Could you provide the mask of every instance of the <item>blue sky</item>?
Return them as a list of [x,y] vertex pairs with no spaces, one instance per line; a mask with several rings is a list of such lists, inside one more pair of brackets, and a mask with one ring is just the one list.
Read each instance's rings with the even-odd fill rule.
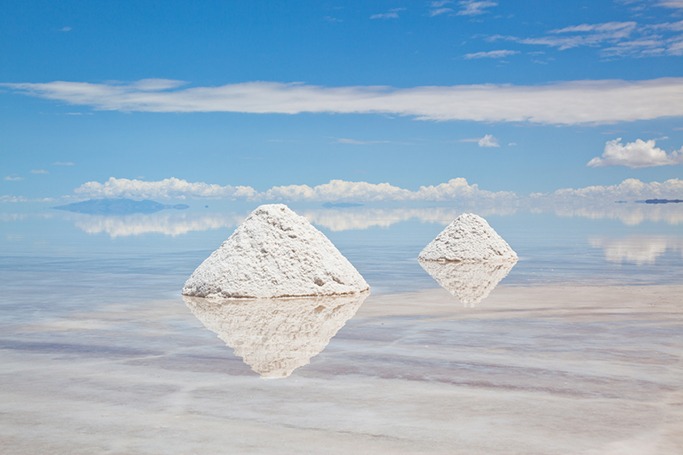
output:
[[223,197],[250,200],[456,200],[460,198],[497,198],[593,194],[612,197],[683,197],[683,0],[502,1],[199,1],[59,1],[7,0],[0,21],[0,202],[111,196],[164,199]]

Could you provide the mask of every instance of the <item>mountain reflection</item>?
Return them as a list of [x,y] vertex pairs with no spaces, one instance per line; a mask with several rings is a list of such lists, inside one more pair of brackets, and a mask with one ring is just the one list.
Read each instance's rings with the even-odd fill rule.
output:
[[506,277],[517,261],[448,262],[418,261],[423,269],[441,286],[462,302],[465,307],[474,307],[482,301],[489,295],[502,279]]
[[311,358],[320,353],[347,321],[353,317],[369,294],[370,293],[342,296],[281,299],[233,300],[211,300],[202,298],[183,296],[185,303],[201,323],[234,350],[234,353],[262,377],[273,378],[282,378],[290,376],[294,370],[309,363]]

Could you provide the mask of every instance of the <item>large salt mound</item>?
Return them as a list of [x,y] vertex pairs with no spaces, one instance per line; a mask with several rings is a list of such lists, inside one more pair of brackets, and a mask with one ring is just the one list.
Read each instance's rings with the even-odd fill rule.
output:
[[182,293],[189,296],[224,298],[271,298],[353,294],[368,290],[369,286],[358,272],[327,238],[303,217],[298,215],[283,204],[261,205],[254,210],[229,238],[196,269],[184,285]]
[[465,262],[499,260],[517,260],[517,255],[512,249],[495,231],[484,219],[474,214],[464,213],[458,217],[452,222],[431,242],[420,252],[418,259],[425,261],[460,261]]

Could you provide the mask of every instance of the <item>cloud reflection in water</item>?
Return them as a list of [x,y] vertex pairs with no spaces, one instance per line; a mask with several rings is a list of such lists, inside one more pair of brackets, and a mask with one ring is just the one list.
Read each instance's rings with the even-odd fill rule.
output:
[[[188,212],[165,212],[120,216],[84,215],[69,215],[77,227],[88,234],[106,234],[113,238],[117,237],[134,236],[153,233],[171,236],[178,236],[192,232],[231,228],[240,224],[249,212],[200,213]],[[464,211],[473,211],[482,216],[513,216],[520,210],[516,207],[481,208],[445,207],[412,207],[392,208],[358,207],[341,209],[300,209],[299,212],[315,225],[336,232],[377,228],[387,228],[399,223],[414,220],[426,223],[446,225]],[[631,226],[647,222],[665,223],[671,225],[683,224],[683,204],[652,205],[630,203],[620,204],[613,203],[608,205],[576,207],[537,207],[529,210],[533,213],[553,213],[561,217],[577,217],[595,220],[602,219],[614,219]]]
[[599,248],[603,249],[605,258],[608,262],[617,263],[632,263],[638,265],[655,264],[658,258],[665,254],[668,250],[675,251],[680,251],[683,257],[683,239],[665,236],[633,236],[622,238],[614,238],[598,237],[589,239],[590,245],[595,248]]

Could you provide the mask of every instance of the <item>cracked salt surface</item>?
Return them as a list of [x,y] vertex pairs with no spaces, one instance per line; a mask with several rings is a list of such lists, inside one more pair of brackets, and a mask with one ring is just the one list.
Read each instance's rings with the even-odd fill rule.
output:
[[182,295],[213,298],[274,298],[354,294],[369,290],[369,286],[360,274],[330,241],[327,237],[310,224],[306,218],[298,215],[283,204],[270,204],[261,206],[254,210],[229,238],[196,269],[184,285]]

